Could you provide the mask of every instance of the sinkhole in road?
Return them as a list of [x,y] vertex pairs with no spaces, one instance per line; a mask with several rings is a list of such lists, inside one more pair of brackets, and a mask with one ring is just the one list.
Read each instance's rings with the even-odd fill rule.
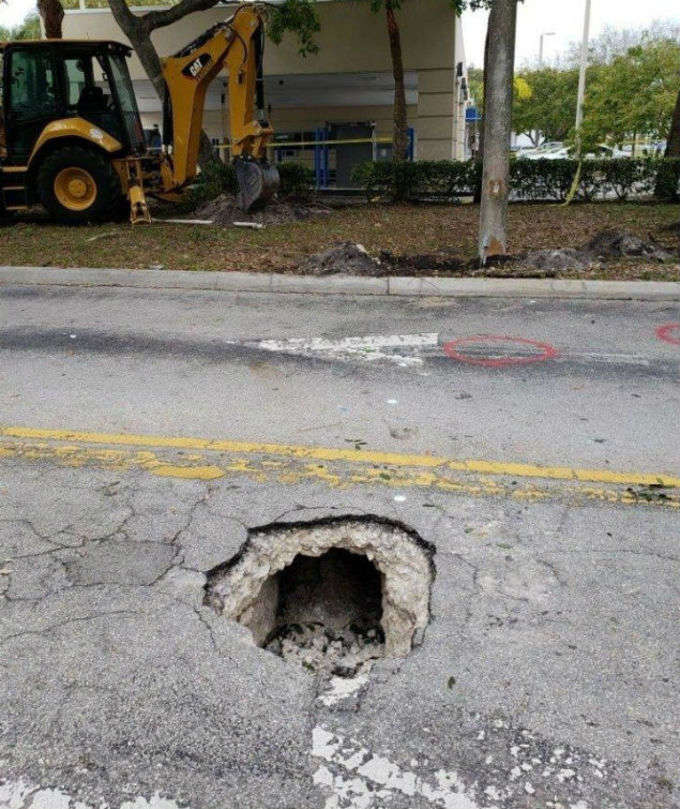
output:
[[370,515],[332,518],[303,523],[279,523],[253,529],[237,555],[207,573],[206,602],[220,614],[249,628],[256,645],[320,674],[352,677],[379,657],[404,657],[421,642],[429,619],[430,590],[434,576],[434,547],[405,525]]

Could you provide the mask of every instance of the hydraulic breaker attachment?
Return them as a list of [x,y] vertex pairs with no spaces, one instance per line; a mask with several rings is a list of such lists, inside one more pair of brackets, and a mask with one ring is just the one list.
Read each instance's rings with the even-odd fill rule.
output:
[[245,212],[260,207],[268,202],[278,190],[280,183],[280,177],[277,169],[266,161],[245,157],[237,157],[233,161],[239,188],[237,204]]

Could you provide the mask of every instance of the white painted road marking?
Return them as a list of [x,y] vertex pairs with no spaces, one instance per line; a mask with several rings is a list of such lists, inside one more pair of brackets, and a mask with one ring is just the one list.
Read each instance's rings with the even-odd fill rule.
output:
[[[312,730],[312,757],[323,760],[313,775],[314,781],[327,795],[323,809],[383,809],[399,794],[410,798],[423,799],[434,806],[443,809],[498,809],[500,803],[518,795],[511,772],[507,784],[489,784],[485,787],[476,780],[467,785],[455,770],[426,768],[427,760],[420,764],[415,758],[410,761],[410,769],[404,769],[385,756],[377,755],[357,741],[332,732],[319,725]],[[517,768],[524,777],[520,788],[524,795],[532,795],[537,791],[522,768]],[[593,809],[583,799],[573,803],[554,802],[561,809]],[[552,769],[545,769],[542,774],[545,778],[553,773]],[[556,761],[564,751],[555,750]]]
[[385,805],[397,792],[410,797],[420,796],[436,806],[446,809],[492,809],[491,805],[482,807],[473,799],[474,789],[469,791],[454,771],[439,770],[434,775],[435,783],[428,782],[415,772],[402,769],[388,758],[372,754],[369,750],[353,740],[347,740],[320,727],[314,727],[311,754],[343,769],[347,774],[335,774],[325,765],[320,765],[314,775],[314,782],[329,793],[323,809],[376,809]]
[[[65,792],[57,788],[43,788],[29,783],[21,779],[10,781],[0,780],[0,809],[111,809],[110,804],[102,803],[96,807],[74,799]],[[162,798],[157,791],[149,800],[139,795],[132,801],[126,801],[120,804],[120,809],[180,809],[180,805],[174,800]],[[190,809],[184,805],[183,809]]]
[[[351,358],[369,362],[386,361],[395,363],[401,367],[421,366],[424,360],[419,354],[420,349],[437,347],[439,337],[438,333],[429,332],[414,334],[357,336],[333,339],[319,337],[305,338],[269,339],[248,342],[244,344],[271,352],[307,355],[320,355],[328,358],[344,360]],[[398,349],[408,349],[408,353],[400,353]]]

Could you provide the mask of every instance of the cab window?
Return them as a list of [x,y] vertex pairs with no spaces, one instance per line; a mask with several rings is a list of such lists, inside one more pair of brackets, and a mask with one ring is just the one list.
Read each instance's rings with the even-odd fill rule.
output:
[[66,102],[69,112],[83,115],[104,113],[113,109],[113,102],[106,82],[103,78],[102,66],[99,58],[88,54],[67,56],[63,61],[66,90]]
[[12,51],[9,81],[10,105],[16,121],[36,119],[57,111],[59,104],[58,87],[53,63],[50,53],[45,50],[36,48],[29,50],[16,50]]

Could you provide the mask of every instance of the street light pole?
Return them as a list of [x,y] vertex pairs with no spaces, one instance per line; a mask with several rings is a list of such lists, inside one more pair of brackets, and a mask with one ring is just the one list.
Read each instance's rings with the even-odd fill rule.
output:
[[543,66],[544,42],[544,37],[550,36],[554,36],[557,32],[545,32],[540,34],[539,57],[539,67]]
[[580,54],[580,66],[575,127],[578,149],[580,154],[580,131],[583,120],[583,108],[585,95],[586,73],[588,58],[589,31],[590,27],[591,7],[591,0],[586,0],[583,36]]
[[585,95],[586,73],[588,58],[588,51],[591,8],[591,0],[585,0],[585,12],[583,36],[580,55],[580,64],[575,127],[575,135],[576,157],[578,164],[571,187],[563,204],[568,206],[576,195],[580,183],[582,164],[582,143],[581,128],[583,120],[583,108]]

